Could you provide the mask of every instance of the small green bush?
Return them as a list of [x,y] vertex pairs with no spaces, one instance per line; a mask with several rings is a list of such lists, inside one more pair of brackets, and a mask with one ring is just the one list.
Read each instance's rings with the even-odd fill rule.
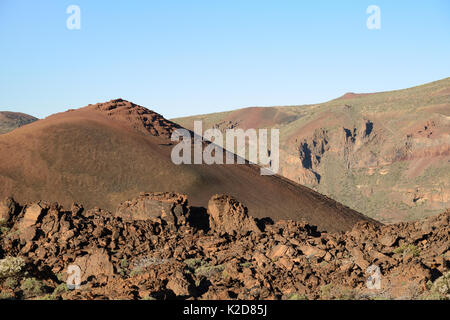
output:
[[124,269],[129,267],[129,263],[127,259],[128,258],[123,258],[120,262],[120,264],[121,268],[125,268]]
[[6,279],[3,284],[7,287],[11,289],[15,289],[18,285],[18,279],[15,277],[10,277]]
[[22,270],[25,265],[25,261],[22,258],[18,257],[10,257],[10,256],[0,260],[0,278],[6,278],[15,276],[19,274]]
[[64,292],[68,292],[69,290],[69,288],[68,288],[66,283],[61,283],[63,284],[58,285],[54,290],[52,294],[52,295],[57,296],[58,296],[64,293]]
[[430,285],[430,290],[429,294],[424,297],[425,299],[430,300],[450,300],[450,271],[441,276],[441,277],[437,279],[431,284]]
[[420,255],[420,249],[416,246],[412,244],[405,244],[393,250],[394,253],[399,254],[408,255],[406,254],[411,254],[415,257],[421,256]]
[[39,295],[43,293],[43,286],[41,282],[35,278],[27,278],[22,282],[21,289],[23,291],[28,295]]
[[2,234],[6,234],[8,233],[10,229],[8,227],[4,226],[0,226],[0,235]]
[[14,297],[14,295],[12,293],[8,292],[0,292],[0,300],[4,300],[13,299]]
[[252,266],[252,263],[250,262],[244,262],[246,263],[242,263],[239,265],[243,268],[248,268]]
[[320,296],[325,299],[331,299],[332,297],[331,292],[333,288],[332,284],[330,283],[331,284],[324,285],[320,287]]
[[210,277],[214,275],[215,274],[223,272],[225,268],[224,265],[211,266],[208,264],[207,264],[200,267],[195,270],[195,274],[199,276]]
[[207,263],[201,260],[202,259],[190,258],[190,259],[186,259],[184,262],[187,266],[187,267],[193,271],[197,268]]
[[301,294],[301,295],[297,293],[293,293],[295,294],[291,294],[286,296],[287,300],[308,300],[308,298],[305,294]]

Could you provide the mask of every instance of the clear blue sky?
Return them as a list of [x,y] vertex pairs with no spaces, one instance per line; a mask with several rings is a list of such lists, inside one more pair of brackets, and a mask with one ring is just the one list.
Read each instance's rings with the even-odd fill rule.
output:
[[[406,1],[398,0],[344,1],[225,0],[95,1],[91,0],[49,1],[0,0],[0,110],[20,111],[41,117],[68,109],[121,97],[150,108],[169,118],[179,116],[228,110],[248,106],[290,105],[323,102],[349,92],[368,92],[398,89],[421,84],[450,76],[450,0]],[[381,30],[368,30],[366,8],[373,3],[381,8]],[[77,4],[81,10],[81,30],[68,30],[66,7]]]

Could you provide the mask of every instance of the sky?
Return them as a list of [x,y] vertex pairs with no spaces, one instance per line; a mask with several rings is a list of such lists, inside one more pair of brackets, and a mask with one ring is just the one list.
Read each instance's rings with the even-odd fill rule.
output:
[[[0,0],[0,110],[19,111],[42,118],[54,113],[120,97],[151,109],[169,118],[222,111],[251,106],[296,105],[324,102],[350,92],[374,92],[406,88],[445,78],[450,76],[450,0],[409,1],[351,0],[336,1],[266,0],[201,0],[122,1],[64,0],[44,1]],[[365,11],[371,4],[380,8],[380,29],[369,29],[365,23],[371,15]],[[72,4],[80,8],[80,29],[68,29],[67,20],[72,16],[65,11]]]

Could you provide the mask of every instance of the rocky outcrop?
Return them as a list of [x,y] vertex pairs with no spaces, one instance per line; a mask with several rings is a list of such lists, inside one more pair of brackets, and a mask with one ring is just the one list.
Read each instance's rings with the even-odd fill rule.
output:
[[[27,275],[45,282],[45,291],[40,295],[51,294],[53,298],[76,299],[141,299],[149,297],[155,299],[293,299],[301,297],[311,299],[419,299],[428,297],[434,282],[448,272],[450,267],[450,211],[419,222],[388,225],[360,223],[346,233],[333,233],[319,232],[316,227],[300,221],[255,221],[237,199],[224,195],[213,196],[206,214],[212,227],[206,230],[187,223],[178,225],[176,229],[161,218],[136,220],[126,219],[101,209],[81,210],[82,205],[73,205],[71,210],[65,210],[55,203],[50,205],[43,203],[25,205],[21,211],[7,222],[9,232],[0,234],[0,259],[10,256],[22,257],[26,264]],[[79,266],[81,273],[81,290],[61,291],[55,290],[67,279],[68,269],[71,265]],[[159,193],[142,195],[129,203],[139,203],[139,199],[183,204],[186,197],[176,194]],[[378,270],[381,280],[380,289],[367,288],[369,270]],[[26,297],[19,285],[12,289],[0,282],[0,291],[16,298]],[[22,227],[34,229],[34,236],[23,242]],[[27,280],[21,275],[20,281]],[[258,229],[260,223],[265,227]]]
[[20,238],[22,242],[30,242],[36,235],[37,230],[36,225],[39,219],[43,215],[44,210],[48,210],[49,206],[46,202],[38,202],[29,205],[24,208],[24,212],[20,219],[18,227],[20,231]]
[[158,222],[165,221],[165,223],[173,225],[184,224],[186,221],[186,217],[189,213],[188,207],[187,196],[180,194],[167,192],[163,193],[142,193],[139,197],[121,204],[116,211],[115,215],[129,221],[137,221],[141,220],[158,221]]
[[109,117],[117,119],[125,119],[131,123],[134,129],[144,133],[149,133],[154,136],[160,136],[169,137],[173,131],[180,127],[176,124],[166,119],[159,114],[153,111],[125,100],[119,98],[110,101],[89,106],[86,108],[92,108],[107,113]]
[[0,202],[0,224],[7,223],[12,217],[16,212],[18,209],[18,204],[12,198],[8,198]]
[[78,256],[74,261],[74,265],[76,265],[80,268],[81,272],[81,279],[85,279],[85,281],[89,281],[93,277],[99,279],[103,277],[109,278],[114,275],[114,269],[113,265],[110,260],[109,254],[105,249],[99,248],[93,248],[88,250],[87,254],[82,256]]
[[226,195],[214,195],[210,200],[208,204],[209,222],[211,230],[218,232],[222,232],[230,234],[244,234],[248,232],[260,232],[254,218],[248,216],[247,208],[235,199]]

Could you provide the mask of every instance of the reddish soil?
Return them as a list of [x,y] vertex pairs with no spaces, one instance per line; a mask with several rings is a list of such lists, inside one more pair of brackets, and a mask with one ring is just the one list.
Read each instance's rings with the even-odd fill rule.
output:
[[305,187],[278,176],[261,176],[259,167],[252,165],[174,165],[170,157],[172,146],[169,136],[177,125],[165,119],[157,113],[123,100],[118,100],[92,105],[79,109],[56,114],[0,136],[0,197],[12,196],[20,202],[31,202],[41,200],[56,201],[68,208],[74,202],[82,202],[88,209],[96,206],[113,211],[122,202],[141,192],[172,191],[188,194],[192,206],[205,206],[213,194],[230,194],[244,202],[255,217],[269,217],[275,220],[284,219],[303,220],[329,231],[343,231],[351,229],[356,222],[369,220],[365,216]]

